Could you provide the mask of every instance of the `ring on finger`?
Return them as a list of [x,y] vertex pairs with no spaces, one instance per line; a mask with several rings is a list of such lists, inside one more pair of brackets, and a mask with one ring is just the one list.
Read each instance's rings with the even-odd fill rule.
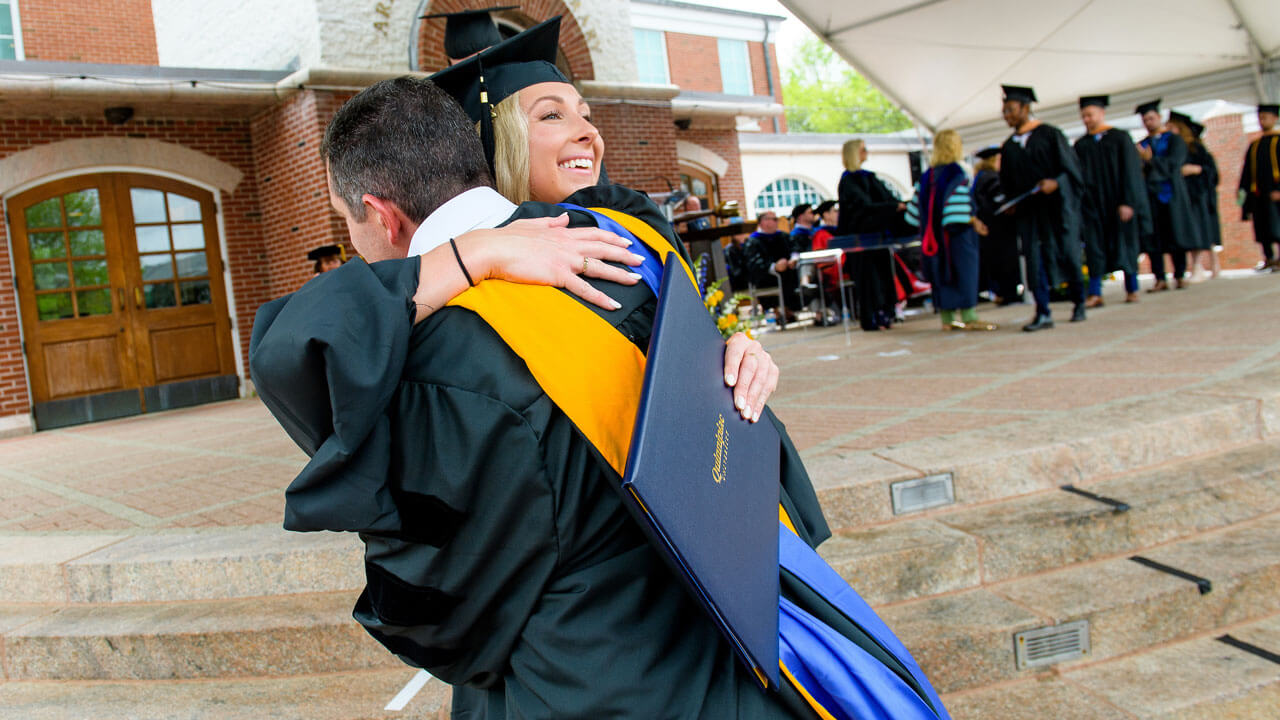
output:
[[582,269],[581,274],[585,275],[588,271],[588,266],[589,258],[583,257]]

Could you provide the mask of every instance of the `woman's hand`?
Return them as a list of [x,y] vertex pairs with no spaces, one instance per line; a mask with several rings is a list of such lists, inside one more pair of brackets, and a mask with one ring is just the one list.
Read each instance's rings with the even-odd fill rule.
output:
[[972,217],[972,223],[977,235],[985,237],[989,235],[989,228],[982,220],[975,216],[976,217]]
[[726,342],[725,365],[725,384],[734,388],[735,405],[744,419],[754,422],[759,420],[766,402],[776,388],[779,377],[779,369],[760,343],[740,332],[735,334]]
[[627,250],[632,242],[607,231],[596,228],[568,228],[569,216],[565,214],[555,217],[518,220],[500,228],[470,231],[455,239],[463,260],[476,282],[486,279],[500,279],[518,283],[548,285],[564,288],[584,300],[609,310],[617,309],[621,305],[585,281],[583,276],[606,280],[631,286],[641,279],[639,275],[610,265],[603,261],[611,261],[638,267],[643,258]]

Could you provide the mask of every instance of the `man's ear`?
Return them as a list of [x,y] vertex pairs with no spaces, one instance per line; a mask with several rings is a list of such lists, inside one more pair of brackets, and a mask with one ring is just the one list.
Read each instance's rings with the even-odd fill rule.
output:
[[361,199],[365,206],[366,212],[373,213],[388,245],[392,246],[407,256],[408,250],[416,224],[412,222],[396,203],[367,193]]

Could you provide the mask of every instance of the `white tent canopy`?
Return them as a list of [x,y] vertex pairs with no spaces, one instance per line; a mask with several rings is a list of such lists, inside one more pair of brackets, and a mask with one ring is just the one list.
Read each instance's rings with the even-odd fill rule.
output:
[[1111,94],[1116,113],[1129,113],[1135,103],[1163,95],[1166,106],[1212,99],[1252,104],[1264,99],[1275,102],[1280,88],[1280,0],[779,0],[790,11],[930,132],[946,127],[959,128],[968,143],[991,141],[1007,132],[999,118],[1001,83],[1034,86],[1039,98],[1036,114],[1052,123],[1076,116],[1076,101],[1080,95]]

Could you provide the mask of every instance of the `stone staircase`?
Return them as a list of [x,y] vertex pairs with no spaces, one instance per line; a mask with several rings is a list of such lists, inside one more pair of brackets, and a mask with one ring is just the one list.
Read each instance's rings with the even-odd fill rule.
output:
[[[1223,634],[1280,653],[1280,371],[1212,387],[1189,402],[1174,398],[1092,408],[1019,426],[914,442],[858,454],[822,453],[807,464],[837,533],[821,552],[880,613],[914,653],[958,720],[1041,718],[1280,718],[1280,665],[1217,640]],[[368,637],[349,615],[363,575],[357,538],[338,534],[295,534],[268,527],[207,531],[7,535],[0,544],[0,718],[289,718],[323,720],[447,717],[449,689],[433,679],[400,711],[382,709],[415,674]],[[899,482],[938,477],[923,511],[895,514],[893,499]],[[1136,555],[1212,583],[1206,594],[1194,581],[1132,561]],[[1059,489],[1069,483],[1127,508]],[[1061,638],[1015,640],[1018,633],[1044,630]],[[1018,664],[1019,647],[1030,652],[1032,664]]]

